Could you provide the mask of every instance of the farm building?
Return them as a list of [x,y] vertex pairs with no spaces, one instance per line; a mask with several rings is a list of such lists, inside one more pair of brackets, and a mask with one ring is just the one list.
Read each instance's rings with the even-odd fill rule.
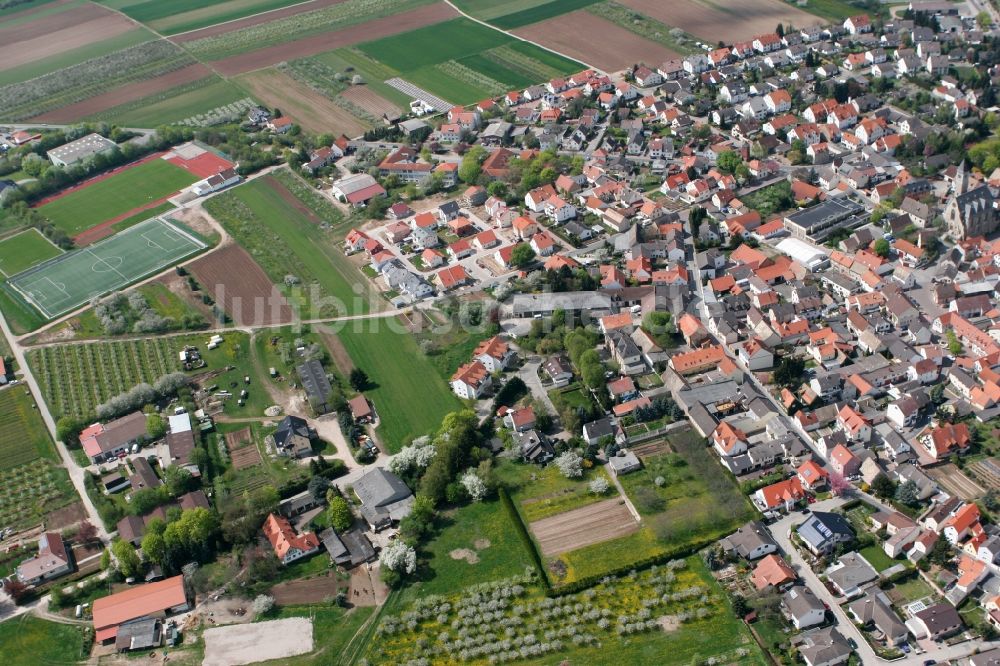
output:
[[380,530],[400,520],[410,513],[413,502],[412,492],[398,476],[380,468],[374,468],[363,475],[353,484],[354,491],[362,503],[361,512],[364,518],[374,530]]
[[320,541],[316,534],[311,532],[297,533],[286,518],[272,513],[268,517],[262,529],[274,550],[275,554],[282,563],[287,565],[292,562],[316,553],[319,549]]
[[140,412],[135,412],[105,424],[93,424],[81,432],[79,438],[83,449],[94,464],[103,462],[127,451],[129,447],[144,440],[147,436],[146,421],[145,415]]
[[46,153],[53,165],[64,168],[90,159],[100,154],[105,154],[117,149],[117,143],[96,133],[93,133],[52,149]]
[[373,177],[367,174],[362,173],[352,175],[336,181],[331,185],[331,193],[340,200],[355,207],[363,207],[372,199],[386,196],[386,191]]
[[358,530],[351,530],[339,535],[332,529],[327,529],[319,535],[332,561],[338,565],[352,567],[367,562],[373,561],[376,557],[374,548],[366,535]]
[[350,412],[356,423],[368,423],[374,420],[375,415],[370,402],[362,393],[348,401],[348,407]]
[[93,620],[97,643],[105,643],[116,639],[120,626],[130,621],[145,617],[183,612],[190,608],[192,598],[185,586],[183,576],[179,575],[161,581],[133,587],[124,591],[97,599],[93,604]]
[[190,460],[195,447],[195,441],[189,414],[183,414],[169,416],[169,430],[166,439],[170,456],[168,464],[182,467],[195,476],[200,476],[199,467]]
[[332,391],[331,385],[322,364],[317,360],[313,359],[299,365],[297,371],[308,398],[310,405],[317,414],[323,414],[329,411],[330,406],[328,402]]

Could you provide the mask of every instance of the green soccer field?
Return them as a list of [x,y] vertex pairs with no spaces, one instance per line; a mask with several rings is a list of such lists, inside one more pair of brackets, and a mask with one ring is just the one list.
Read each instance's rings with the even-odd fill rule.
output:
[[206,247],[204,243],[178,226],[159,218],[153,218],[87,247],[68,253],[14,276],[8,282],[23,298],[49,319],[83,305],[93,298],[124,287]]
[[12,276],[46,260],[53,258],[62,254],[62,250],[53,244],[35,229],[29,229],[16,235],[0,241],[0,273],[6,276]]
[[184,169],[162,159],[153,159],[136,166],[126,168],[105,179],[84,187],[39,207],[39,211],[70,236],[75,236],[91,228],[142,206],[163,200],[197,181],[197,177]]

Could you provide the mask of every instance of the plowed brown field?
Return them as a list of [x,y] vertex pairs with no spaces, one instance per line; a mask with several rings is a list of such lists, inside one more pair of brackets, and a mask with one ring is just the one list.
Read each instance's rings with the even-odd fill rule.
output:
[[391,102],[383,97],[367,86],[353,86],[340,94],[341,97],[371,114],[379,119],[384,113],[398,113],[402,110]]
[[242,247],[233,243],[190,264],[189,268],[205,291],[219,303],[238,325],[267,325],[279,323],[290,323],[293,319],[292,310],[285,299],[270,281],[265,273]]
[[358,136],[371,126],[320,93],[275,69],[258,70],[242,76],[238,80],[250,91],[254,98],[271,107],[280,108],[282,112],[305,129],[315,133],[331,132],[338,134],[342,133],[350,137]]
[[790,24],[799,28],[822,23],[822,19],[792,6],[781,0],[741,0],[737,2],[727,2],[703,0],[616,0],[622,4],[671,26],[680,28],[713,44],[721,40],[728,43],[750,40],[757,35],[774,31],[779,22],[787,28]]
[[[137,27],[130,21],[119,14],[110,14],[79,22],[67,27],[32,37],[27,37],[21,34],[14,36],[12,40],[3,42],[0,48],[0,70],[12,69],[23,64],[65,52],[127,32]],[[34,22],[25,27],[32,28]],[[27,30],[28,34],[35,30]]]
[[529,527],[538,542],[542,555],[547,557],[578,549],[593,544],[622,537],[637,531],[639,526],[620,497],[618,497],[562,513],[530,523]]
[[158,93],[171,88],[195,81],[211,75],[211,71],[201,63],[191,65],[158,77],[125,85],[74,104],[49,111],[30,120],[40,122],[77,122],[81,119],[108,109]]
[[679,54],[659,44],[641,37],[611,22],[583,10],[579,10],[515,30],[514,34],[606,71],[618,71],[638,62],[644,62],[654,66]]
[[268,67],[275,64],[397,34],[454,18],[459,15],[449,6],[443,2],[425,6],[406,12],[370,21],[361,25],[321,34],[245,53],[214,62],[212,67],[225,76],[232,76]]

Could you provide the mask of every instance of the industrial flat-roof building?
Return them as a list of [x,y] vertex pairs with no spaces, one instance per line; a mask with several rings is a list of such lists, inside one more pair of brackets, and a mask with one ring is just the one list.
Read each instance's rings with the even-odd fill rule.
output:
[[839,229],[851,229],[859,226],[865,222],[868,217],[863,206],[847,197],[828,199],[814,206],[797,211],[788,215],[784,218],[784,224],[793,237],[801,239],[809,239],[815,241],[821,241]]
[[110,152],[118,146],[115,142],[96,133],[93,133],[83,137],[47,151],[47,156],[55,166],[67,167],[92,158],[99,154]]

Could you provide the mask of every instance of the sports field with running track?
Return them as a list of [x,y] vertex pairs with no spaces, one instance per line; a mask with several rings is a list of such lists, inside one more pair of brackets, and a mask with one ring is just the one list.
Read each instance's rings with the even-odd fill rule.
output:
[[127,286],[205,248],[206,244],[175,223],[161,218],[153,218],[84,248],[61,255],[13,276],[8,282],[25,300],[50,319],[83,305],[93,298]]

